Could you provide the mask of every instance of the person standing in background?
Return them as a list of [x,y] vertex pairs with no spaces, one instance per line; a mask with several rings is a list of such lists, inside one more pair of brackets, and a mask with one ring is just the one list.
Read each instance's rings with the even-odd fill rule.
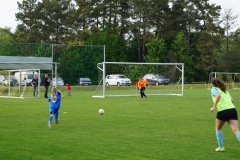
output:
[[45,89],[44,98],[48,98],[48,90],[50,83],[51,80],[49,79],[48,74],[45,74],[44,85]]
[[36,91],[38,95],[38,75],[34,75],[34,78],[33,78],[31,83],[33,87],[33,97],[35,97],[35,93]]
[[70,89],[71,91],[71,88],[69,84],[67,82],[66,86],[67,96],[71,96]]

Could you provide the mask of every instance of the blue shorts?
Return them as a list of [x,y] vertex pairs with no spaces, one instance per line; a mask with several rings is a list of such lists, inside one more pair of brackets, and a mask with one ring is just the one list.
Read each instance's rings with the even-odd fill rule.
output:
[[50,108],[49,110],[50,114],[54,114],[58,112],[59,108]]

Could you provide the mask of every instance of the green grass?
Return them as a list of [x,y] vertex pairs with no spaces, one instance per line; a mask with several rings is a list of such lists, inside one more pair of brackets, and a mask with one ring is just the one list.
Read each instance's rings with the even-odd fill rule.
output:
[[[127,160],[213,160],[234,160],[239,159],[240,144],[226,123],[223,129],[224,137],[224,141],[226,152],[222,153],[214,152],[217,145],[214,126],[216,112],[211,113],[209,109],[213,106],[209,90],[200,88],[184,90],[184,96],[149,96],[147,100],[140,100],[140,97],[91,98],[96,87],[86,87],[72,86],[72,96],[66,96],[62,101],[59,118],[59,125],[53,124],[52,129],[48,129],[47,124],[49,113],[49,103],[42,96],[38,99],[16,99],[0,98],[0,159],[29,160],[45,160],[56,159],[69,160],[76,159]],[[240,94],[239,90],[229,90],[235,100],[236,107],[239,111],[240,102],[238,98]],[[105,111],[105,115],[99,115],[98,111],[102,107]],[[65,86],[60,89],[65,92]]]

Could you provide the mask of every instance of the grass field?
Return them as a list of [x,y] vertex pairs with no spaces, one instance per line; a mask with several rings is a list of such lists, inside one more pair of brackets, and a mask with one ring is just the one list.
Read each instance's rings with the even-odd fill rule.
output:
[[[223,130],[226,152],[222,153],[214,152],[217,145],[214,126],[216,112],[212,113],[209,110],[213,105],[210,95],[210,91],[204,88],[188,89],[184,89],[184,96],[150,96],[146,99],[142,100],[138,97],[91,98],[96,87],[88,87],[72,86],[72,96],[66,96],[62,101],[59,117],[59,124],[53,124],[51,129],[48,129],[47,124],[49,116],[49,103],[43,97],[34,99],[18,99],[0,98],[0,159],[5,160],[53,160],[57,159],[64,160],[73,160],[77,159],[92,160],[167,160],[235,160],[240,158],[240,143],[230,129],[228,125],[224,126]],[[240,91],[231,89],[230,92],[235,100],[235,105],[240,115]],[[102,107],[105,111],[105,115],[99,115],[98,111]],[[65,86],[60,89],[65,92]]]

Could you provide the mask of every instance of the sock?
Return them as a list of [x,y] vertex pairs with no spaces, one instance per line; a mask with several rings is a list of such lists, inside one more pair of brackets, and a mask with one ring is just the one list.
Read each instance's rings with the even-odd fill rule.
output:
[[240,142],[240,133],[239,131],[236,135],[237,138]]
[[217,141],[220,148],[223,148],[223,134],[221,130],[217,130],[216,133]]
[[58,120],[58,112],[56,112],[55,115],[55,121]]
[[53,119],[52,115],[50,115],[49,120],[51,123],[52,121],[52,117]]

